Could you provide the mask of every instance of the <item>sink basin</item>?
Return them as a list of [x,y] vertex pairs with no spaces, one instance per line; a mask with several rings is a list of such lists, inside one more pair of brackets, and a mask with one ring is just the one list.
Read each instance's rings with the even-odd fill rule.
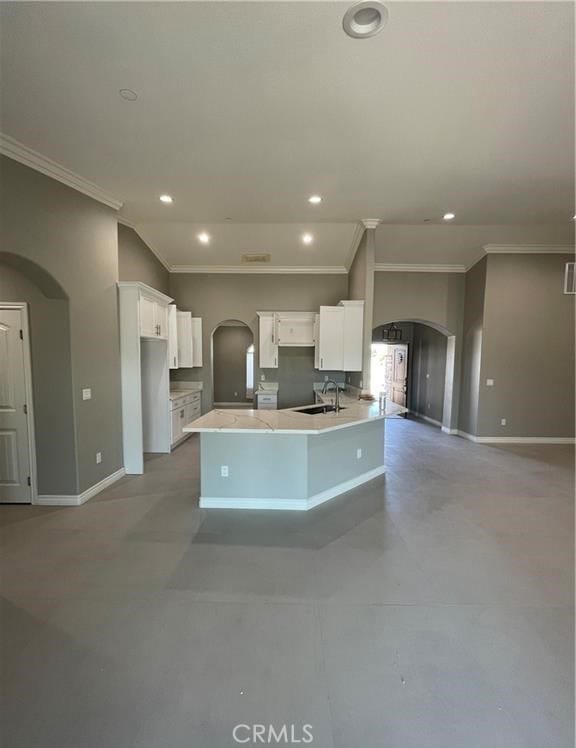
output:
[[[323,404],[321,405],[311,406],[305,409],[296,411],[305,414],[314,415],[330,413],[335,412],[335,405]],[[340,410],[344,410],[344,407],[340,407]]]

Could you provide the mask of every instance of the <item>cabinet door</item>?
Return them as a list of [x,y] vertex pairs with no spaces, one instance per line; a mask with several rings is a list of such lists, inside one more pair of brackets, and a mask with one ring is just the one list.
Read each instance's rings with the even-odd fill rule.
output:
[[320,357],[319,334],[319,314],[315,314],[314,325],[314,345],[315,343],[314,352],[314,368],[319,370],[320,362]]
[[173,444],[180,439],[183,434],[182,429],[183,423],[183,419],[182,415],[184,412],[184,408],[178,408],[171,411],[171,444]]
[[171,304],[168,308],[168,346],[169,366],[172,370],[178,368],[178,341],[177,318],[177,309],[175,305]]
[[278,368],[278,348],[274,340],[274,316],[272,312],[270,315],[259,315],[259,364],[260,368]]
[[202,318],[196,317],[191,317],[192,335],[192,341],[193,367],[202,367],[203,363],[202,350],[203,352],[202,341]]
[[157,337],[156,316],[156,302],[142,294],[139,298],[139,315],[140,337]]
[[351,372],[354,371],[362,371],[363,331],[363,326],[364,308],[363,304],[343,304],[344,313],[343,344],[344,349],[343,354],[343,371]]
[[168,338],[168,306],[157,302],[155,304],[155,320],[157,331],[157,336],[166,339]]
[[321,306],[319,317],[319,370],[330,370],[343,371],[343,366],[344,316],[344,309],[341,307]]
[[310,346],[314,345],[314,313],[297,313],[283,312],[274,314],[275,326],[275,343],[279,346],[293,346],[297,347]]
[[193,348],[192,335],[191,312],[187,312],[177,311],[178,343],[178,355],[179,367],[184,368],[189,368],[193,367]]

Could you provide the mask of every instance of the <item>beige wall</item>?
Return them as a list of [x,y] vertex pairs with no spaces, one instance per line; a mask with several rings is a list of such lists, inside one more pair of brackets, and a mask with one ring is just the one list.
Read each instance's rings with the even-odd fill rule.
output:
[[118,224],[118,272],[120,281],[136,281],[144,283],[166,294],[169,294],[169,272],[152,252],[146,244],[132,228]]
[[[563,294],[564,263],[575,260],[572,255],[550,254],[492,254],[487,257],[477,436],[574,437],[574,296]],[[494,379],[494,387],[486,387],[486,378]],[[507,418],[507,427],[500,426],[501,418]]]
[[[219,323],[228,319],[240,320],[248,325],[254,334],[255,352],[255,382],[259,382],[260,372],[258,365],[258,328],[257,311],[318,311],[319,305],[333,305],[346,298],[347,290],[347,276],[342,274],[334,275],[221,274],[170,274],[170,294],[175,300],[179,309],[191,311],[203,319],[203,368],[179,369],[171,375],[176,379],[202,381],[204,386],[204,408],[211,407],[212,393],[210,350],[212,333]],[[268,369],[265,373],[267,381],[279,381],[279,369]],[[290,397],[290,381],[285,381],[279,400],[284,397]],[[331,373],[318,373],[318,380],[324,379],[322,375]],[[309,359],[304,358],[304,364],[308,367]]]
[[[75,475],[66,479],[72,493],[82,492],[122,466],[120,374],[117,304],[118,256],[116,212],[84,195],[11,159],[2,157],[0,163],[2,198],[0,209],[2,250],[35,263],[53,276],[69,297],[71,372],[72,389],[70,406],[74,413],[74,435],[70,433],[72,426],[66,422],[69,412],[55,413],[54,433],[64,430],[67,440],[74,439],[76,447]],[[45,475],[51,485],[58,485],[66,468],[64,460],[51,463],[51,476]],[[85,386],[92,388],[93,400],[82,401],[82,390]],[[103,461],[98,466],[94,460],[97,451],[102,451]],[[42,371],[35,371],[36,376],[43,376]]]

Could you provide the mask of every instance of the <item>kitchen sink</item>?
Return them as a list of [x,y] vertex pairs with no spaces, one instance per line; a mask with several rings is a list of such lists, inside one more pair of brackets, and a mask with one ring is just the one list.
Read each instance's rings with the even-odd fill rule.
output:
[[[314,415],[330,413],[336,410],[334,405],[323,404],[321,405],[311,406],[305,409],[300,409],[296,411],[304,414]],[[340,411],[345,409],[345,407],[340,407]]]

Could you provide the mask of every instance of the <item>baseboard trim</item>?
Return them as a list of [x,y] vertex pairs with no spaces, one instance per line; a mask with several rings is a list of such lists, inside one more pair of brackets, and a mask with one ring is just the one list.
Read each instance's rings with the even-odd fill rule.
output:
[[88,500],[102,491],[126,475],[124,467],[105,478],[82,493],[78,495],[38,495],[34,504],[48,506],[79,506],[87,502]]
[[337,496],[347,492],[359,486],[384,474],[386,468],[382,465],[363,474],[318,493],[306,499],[264,498],[246,498],[200,497],[199,507],[207,509],[217,508],[234,509],[281,510],[306,511],[314,508]]
[[412,410],[410,410],[409,413],[414,416],[427,422],[438,427],[443,428],[441,422],[428,416]]
[[488,444],[576,444],[576,438],[572,437],[506,437],[488,436],[486,437],[476,436],[460,430],[456,431],[459,436],[475,443]]
[[443,426],[441,428],[442,432],[447,434],[454,435],[458,435],[458,429],[453,429]]

